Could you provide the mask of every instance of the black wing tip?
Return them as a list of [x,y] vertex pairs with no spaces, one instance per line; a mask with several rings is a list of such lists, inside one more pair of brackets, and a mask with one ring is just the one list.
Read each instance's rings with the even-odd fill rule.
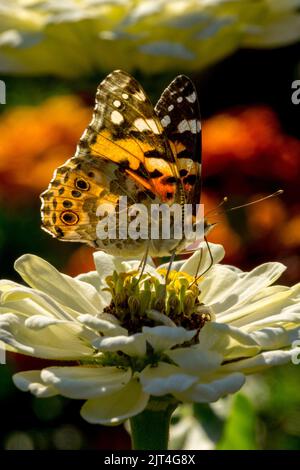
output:
[[178,82],[176,81],[181,82],[186,82],[190,83],[194,85],[194,83],[192,79],[188,76],[184,74],[180,74],[176,76],[171,83]]

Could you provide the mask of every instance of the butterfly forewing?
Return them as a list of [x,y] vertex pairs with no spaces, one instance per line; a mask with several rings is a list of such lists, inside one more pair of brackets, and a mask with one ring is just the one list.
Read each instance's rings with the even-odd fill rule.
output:
[[122,71],[115,71],[106,78],[98,87],[93,119],[87,130],[81,138],[77,153],[79,155],[88,153],[116,162],[121,169],[146,189],[150,191],[162,201],[172,203],[180,199],[180,188],[179,175],[174,156],[160,120],[156,115],[152,105],[139,83],[128,74]]
[[196,204],[200,203],[201,183],[201,122],[199,105],[196,90],[191,80],[184,75],[180,75],[173,80],[163,93],[156,106],[155,111],[163,126],[171,147],[176,156],[177,166],[179,172],[185,195],[185,201],[193,205],[193,212],[195,215],[196,209]]

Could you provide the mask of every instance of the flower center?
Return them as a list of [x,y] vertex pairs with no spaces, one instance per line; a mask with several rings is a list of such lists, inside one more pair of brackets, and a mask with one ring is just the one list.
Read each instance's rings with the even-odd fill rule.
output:
[[193,284],[194,278],[186,273],[174,271],[167,272],[165,269],[159,269],[156,275],[148,273],[141,274],[137,271],[132,271],[125,273],[118,273],[115,271],[112,276],[108,276],[106,280],[108,288],[104,289],[109,291],[112,297],[110,305],[105,308],[105,312],[113,314],[130,333],[140,332],[143,326],[153,326],[171,321],[177,326],[181,326],[189,330],[195,329],[200,330],[206,322],[211,320],[210,310],[199,302],[199,296],[201,292],[196,282]]

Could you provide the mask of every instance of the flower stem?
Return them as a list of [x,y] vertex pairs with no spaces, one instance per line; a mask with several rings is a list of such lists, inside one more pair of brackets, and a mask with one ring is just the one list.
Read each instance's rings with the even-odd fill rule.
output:
[[141,413],[131,418],[130,422],[132,445],[133,450],[164,450],[168,449],[169,429],[171,416],[173,412],[177,407],[177,403],[171,402],[160,402],[158,407],[158,400],[150,400],[150,406]]

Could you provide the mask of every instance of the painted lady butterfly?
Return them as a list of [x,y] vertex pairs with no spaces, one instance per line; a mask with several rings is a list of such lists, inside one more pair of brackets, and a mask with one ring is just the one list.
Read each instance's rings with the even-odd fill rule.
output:
[[[42,206],[42,228],[54,237],[64,241],[83,242],[98,249],[124,257],[135,257],[144,253],[149,241],[144,239],[98,239],[96,229],[99,218],[96,210],[100,204],[109,203],[118,210],[120,196],[127,196],[129,205],[142,202],[149,208],[152,203],[181,204],[188,203],[193,205],[193,214],[200,199],[201,181],[201,129],[199,108],[196,90],[190,79],[182,75],[178,76],[165,90],[154,109],[139,83],[126,72],[118,70],[107,76],[99,86],[96,95],[96,103],[92,120],[80,139],[75,155],[56,170],[47,190],[41,194]],[[163,256],[182,251],[191,241],[172,239],[150,240],[149,254],[153,256]]]

